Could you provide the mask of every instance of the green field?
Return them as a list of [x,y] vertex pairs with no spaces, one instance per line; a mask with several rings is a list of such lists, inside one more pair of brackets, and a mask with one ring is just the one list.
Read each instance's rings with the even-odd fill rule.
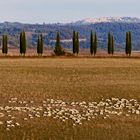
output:
[[[140,59],[133,59],[125,58],[119,59],[104,58],[106,59],[76,58],[70,59],[66,58],[26,59],[0,59],[0,106],[21,106],[17,103],[12,104],[8,102],[12,98],[18,98],[18,101],[34,101],[34,106],[41,106],[42,101],[48,99],[62,100],[66,102],[83,102],[81,101],[90,102],[98,102],[105,99],[114,97],[120,99],[124,98],[129,100],[134,99],[140,101]],[[106,119],[101,117],[82,122],[82,125],[73,126],[70,120],[63,122],[58,119],[54,119],[50,117],[34,117],[33,119],[23,120],[25,114],[16,111],[6,112],[6,114],[4,110],[0,109],[1,112],[5,114],[5,116],[0,118],[0,119],[4,124],[0,126],[0,139],[4,139],[9,140],[14,139],[21,140],[19,139],[46,140],[91,140],[95,139],[100,140],[122,140],[129,139],[140,140],[140,115],[135,115],[135,114],[128,116],[123,115],[121,116],[112,116]],[[15,117],[14,119],[20,123],[20,127],[15,127],[7,131],[5,121],[13,118],[9,118],[8,113]],[[27,106],[31,106],[31,104],[27,104]]]

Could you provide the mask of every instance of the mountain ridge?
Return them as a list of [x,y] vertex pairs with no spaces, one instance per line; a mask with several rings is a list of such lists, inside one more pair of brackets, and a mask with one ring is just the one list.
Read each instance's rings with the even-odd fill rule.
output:
[[81,20],[75,21],[77,22],[73,22],[70,24],[81,25],[87,25],[99,23],[140,23],[140,18],[134,17],[101,17],[99,18],[88,18]]

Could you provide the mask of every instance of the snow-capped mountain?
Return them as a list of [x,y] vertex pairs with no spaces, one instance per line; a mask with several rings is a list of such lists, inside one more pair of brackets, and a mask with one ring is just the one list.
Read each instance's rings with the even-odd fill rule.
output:
[[82,20],[76,21],[78,22],[74,22],[71,24],[80,25],[84,25],[88,24],[89,26],[89,24],[102,23],[116,23],[114,22],[121,23],[140,23],[140,19],[139,18],[131,17],[105,17],[101,18],[89,18]]

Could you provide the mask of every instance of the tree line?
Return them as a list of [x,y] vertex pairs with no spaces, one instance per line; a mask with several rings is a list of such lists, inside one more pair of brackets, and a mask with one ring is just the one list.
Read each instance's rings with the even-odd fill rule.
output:
[[[94,34],[92,30],[90,36],[90,54],[95,56],[97,52],[98,44],[98,38],[96,32]],[[80,41],[79,40],[79,33],[75,31],[73,31],[72,46],[72,50],[74,55],[79,54]],[[26,52],[27,45],[26,34],[23,30],[20,34],[20,38],[19,49],[21,55],[25,56]],[[64,50],[61,46],[60,34],[61,33],[57,32],[56,37],[56,43],[54,51],[55,54],[59,56],[61,55],[65,55],[65,51]],[[126,42],[125,51],[126,55],[131,55],[132,47],[132,38],[130,30],[129,32],[126,32]],[[114,38],[113,34],[109,32],[108,35],[108,41],[107,48],[109,56],[114,54]],[[37,54],[42,56],[44,47],[44,43],[43,36],[42,34],[38,36],[37,43]],[[3,35],[2,38],[2,53],[6,55],[7,53],[8,55],[8,37],[7,35]]]

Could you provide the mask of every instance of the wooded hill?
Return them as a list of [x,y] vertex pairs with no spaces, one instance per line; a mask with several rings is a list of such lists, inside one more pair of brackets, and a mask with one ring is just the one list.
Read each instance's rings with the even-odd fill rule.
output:
[[106,50],[107,46],[108,34],[108,32],[110,32],[114,35],[115,49],[123,51],[125,48],[125,44],[126,32],[130,30],[132,34],[132,38],[133,50],[140,50],[140,23],[101,23],[86,25],[66,24],[30,24],[14,23],[6,22],[0,24],[0,30],[1,40],[3,34],[7,34],[9,39],[9,43],[11,47],[19,47],[19,40],[20,32],[24,30],[26,33],[28,43],[28,47],[36,47],[36,41],[38,37],[38,34],[43,34],[45,47],[50,47],[55,46],[56,32],[59,31],[60,33],[62,46],[66,48],[72,48],[72,41],[73,31],[75,31],[79,32],[80,47],[87,48],[91,47],[90,46],[90,35],[91,29],[94,33],[96,31],[98,38],[98,43],[99,41],[98,47]]

